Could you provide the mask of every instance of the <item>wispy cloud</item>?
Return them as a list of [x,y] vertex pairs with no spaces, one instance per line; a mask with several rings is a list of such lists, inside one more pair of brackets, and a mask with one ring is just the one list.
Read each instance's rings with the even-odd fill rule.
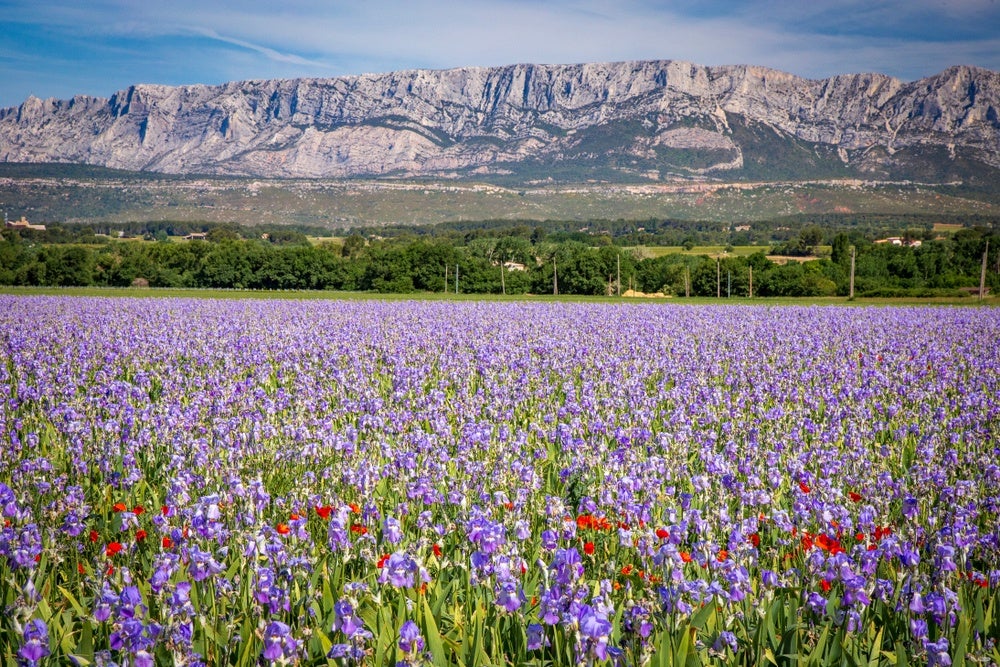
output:
[[6,37],[0,60],[6,82],[0,91],[0,106],[23,100],[28,86],[35,94],[61,96],[78,92],[106,94],[136,80],[169,83],[215,83],[233,79],[335,75],[423,67],[437,68],[529,62],[553,63],[664,58],[711,64],[756,63],[815,78],[841,72],[878,71],[913,80],[959,62],[1000,69],[1000,0],[814,0],[792,3],[782,0],[563,0],[380,0],[350,3],[325,0],[174,0],[168,3],[129,0],[0,0],[0,33]]
[[321,68],[330,68],[331,66],[322,62],[308,59],[292,53],[286,53],[242,39],[221,35],[213,30],[206,28],[193,28],[192,33],[200,35],[216,41],[240,47],[258,53],[275,62]]

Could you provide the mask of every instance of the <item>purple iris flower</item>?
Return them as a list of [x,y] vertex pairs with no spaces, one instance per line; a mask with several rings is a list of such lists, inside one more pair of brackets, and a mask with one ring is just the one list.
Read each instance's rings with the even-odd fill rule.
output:
[[25,628],[23,635],[24,641],[18,652],[18,656],[29,663],[33,665],[50,654],[48,643],[48,631],[46,623],[40,619],[31,619]]
[[527,648],[529,651],[538,650],[551,644],[545,634],[545,629],[543,625],[539,624],[529,624],[527,628]]
[[508,612],[512,613],[518,610],[524,601],[524,596],[517,583],[513,581],[508,581],[498,584],[495,601],[496,604]]
[[600,660],[607,660],[608,641],[612,630],[612,625],[606,616],[594,607],[583,603],[577,611],[579,627],[581,636],[584,641],[584,651],[595,656]]
[[941,637],[938,641],[934,642],[927,641],[924,646],[927,652],[928,663],[928,667],[950,667],[952,663],[949,653],[949,643],[947,637]]
[[289,626],[279,621],[273,621],[266,627],[264,635],[264,648],[262,653],[262,657],[268,660],[274,661],[291,658],[297,648],[298,643],[295,639],[291,637]]
[[379,579],[380,583],[389,583],[397,588],[418,586],[421,581],[429,581],[429,576],[410,555],[403,552],[396,552],[389,557],[382,569]]
[[575,547],[566,549],[561,549],[557,550],[554,556],[551,568],[554,572],[554,580],[561,585],[568,585],[574,582],[584,575],[584,568],[581,557]]
[[418,653],[423,651],[425,645],[424,640],[417,625],[411,620],[407,620],[400,629],[400,633],[399,648],[406,653],[414,652]]
[[387,517],[384,522],[383,535],[390,544],[396,544],[400,542],[404,536],[398,520],[392,517]]
[[335,619],[332,628],[333,632],[342,631],[347,637],[352,638],[357,634],[364,631],[364,624],[355,614],[354,609],[350,602],[345,600],[340,600],[334,605]]

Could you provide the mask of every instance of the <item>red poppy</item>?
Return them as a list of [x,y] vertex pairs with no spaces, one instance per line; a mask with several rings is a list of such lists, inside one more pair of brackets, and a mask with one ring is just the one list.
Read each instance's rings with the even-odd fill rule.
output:
[[77,566],[78,573],[81,575],[85,575],[85,570],[82,564],[78,563]]
[[140,515],[144,513],[145,511],[144,507],[141,505],[137,505],[133,508],[132,512],[136,515]]
[[856,541],[861,542],[865,541],[865,537],[864,533],[858,532],[855,536]]
[[589,555],[593,555],[595,547],[593,542],[587,541],[584,545],[584,550],[585,554]]
[[164,536],[161,543],[163,548],[168,549],[173,546],[173,540],[168,536]]
[[323,519],[328,519],[332,512],[332,506],[328,505],[323,506],[316,506],[315,509],[316,513]]
[[360,513],[360,509],[358,505],[354,503],[348,503],[348,507],[350,508],[353,513],[358,514]]
[[811,492],[811,488],[805,483],[803,482],[799,482],[799,487],[802,493],[807,494]]
[[390,558],[390,554],[383,554],[385,555],[381,556],[376,565],[378,569],[381,569],[389,558]]
[[848,493],[850,500],[851,500],[856,503],[862,501],[862,497],[859,493],[852,491]]
[[629,576],[632,572],[634,568],[632,564],[627,564],[621,568],[621,574],[625,576]]
[[656,537],[662,540],[669,538],[669,532],[663,528],[659,528],[655,531]]
[[299,514],[297,513],[291,513],[290,516],[290,521],[296,521],[300,519],[301,518]]
[[504,507],[508,510],[512,510],[514,509],[514,505],[512,502],[508,502],[504,504]]
[[110,558],[122,551],[123,547],[121,543],[117,542],[112,542],[107,545],[106,550],[106,556]]
[[95,543],[99,540],[99,535],[97,531],[95,530],[91,530],[89,534],[89,538],[91,542]]
[[436,543],[432,545],[432,550],[435,556],[439,558],[442,556],[442,552],[441,547],[437,544]]
[[758,533],[754,533],[748,536],[749,541],[756,549],[760,544],[760,537]]
[[162,505],[161,508],[161,513],[163,516],[167,516],[170,511],[170,507],[166,505]]
[[717,559],[719,562],[723,562],[727,559],[728,555],[728,551],[724,549],[720,549],[717,555]]
[[288,525],[283,523],[279,523],[276,527],[277,532],[282,535],[287,535],[290,531]]
[[350,528],[351,533],[352,532],[360,535],[364,535],[368,533],[368,528],[360,524],[352,524]]
[[685,551],[679,551],[679,555],[683,563],[689,563],[692,561],[692,557],[690,553]]
[[113,511],[116,512],[122,512],[126,511],[127,508],[125,504],[121,502],[120,502],[113,504]]
[[147,533],[145,530],[141,529],[136,532],[136,538],[137,542],[142,542],[147,537]]
[[825,592],[829,592],[831,588],[831,586],[830,582],[824,579],[825,580],[821,580],[820,585],[821,589]]

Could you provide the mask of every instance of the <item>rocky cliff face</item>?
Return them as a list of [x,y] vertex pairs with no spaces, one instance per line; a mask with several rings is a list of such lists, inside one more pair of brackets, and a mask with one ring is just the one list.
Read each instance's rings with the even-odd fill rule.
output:
[[0,110],[0,160],[11,162],[78,162],[130,170],[281,177],[337,177],[382,175],[559,178],[665,179],[674,176],[740,178],[852,175],[916,177],[926,180],[995,176],[1000,164],[1000,73],[971,67],[953,67],[933,77],[909,83],[878,74],[843,75],[823,80],[809,80],[765,68],[746,66],[706,67],[674,60],[556,66],[523,65],[438,71],[415,70],[341,78],[233,82],[220,86],[137,85],[105,99],[79,96],[67,101],[28,99],[22,106]]

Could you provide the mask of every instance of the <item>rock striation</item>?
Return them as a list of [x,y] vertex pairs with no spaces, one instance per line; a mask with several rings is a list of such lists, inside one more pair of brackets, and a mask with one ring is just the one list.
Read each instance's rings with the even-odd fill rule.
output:
[[863,174],[933,180],[995,178],[1000,162],[1000,73],[961,65],[911,83],[878,74],[850,74],[816,81],[757,66],[707,67],[679,61],[631,62],[419,70],[325,79],[253,80],[214,86],[135,85],[106,99],[80,96],[67,100],[29,98],[20,106],[0,110],[0,161],[83,163],[121,169],[172,173],[294,177],[410,176],[622,179],[807,177]]

